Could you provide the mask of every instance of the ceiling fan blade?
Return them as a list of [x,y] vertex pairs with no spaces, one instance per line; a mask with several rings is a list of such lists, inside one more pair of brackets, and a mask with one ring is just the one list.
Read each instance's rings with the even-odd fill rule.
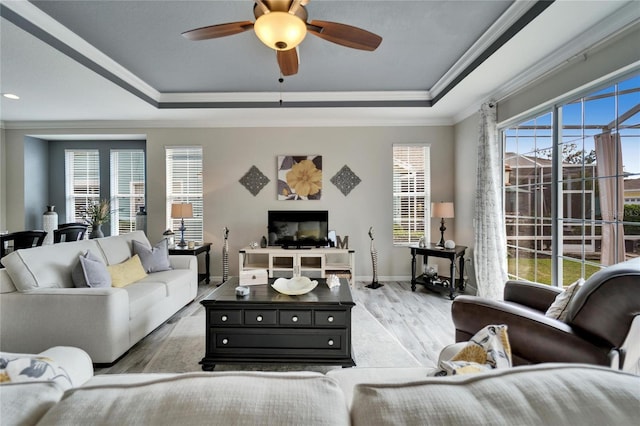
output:
[[276,51],[277,55],[277,59],[282,75],[289,76],[297,74],[299,65],[299,60],[296,47],[285,51]]
[[343,24],[325,21],[313,20],[306,26],[309,32],[325,40],[348,47],[362,50],[373,51],[381,44],[382,37],[363,29]]
[[195,29],[183,32],[182,35],[191,40],[204,40],[218,38],[237,34],[252,29],[254,24],[250,21],[241,21],[237,22],[214,25]]

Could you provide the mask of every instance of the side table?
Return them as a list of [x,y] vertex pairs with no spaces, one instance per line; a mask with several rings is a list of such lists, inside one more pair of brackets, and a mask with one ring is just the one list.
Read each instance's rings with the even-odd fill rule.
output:
[[198,274],[199,281],[205,280],[206,283],[210,283],[210,252],[212,244],[207,242],[197,245],[193,248],[174,246],[169,247],[169,255],[191,255],[196,256],[202,253],[205,253],[205,262],[206,274]]
[[423,255],[423,264],[426,265],[429,256],[444,258],[449,259],[451,263],[450,267],[449,292],[449,299],[454,300],[455,284],[456,279],[455,274],[455,260],[459,257],[459,276],[458,287],[460,291],[464,291],[464,254],[466,250],[467,246],[456,246],[452,249],[446,249],[431,243],[424,247],[414,246],[409,246],[412,258],[412,271],[411,288],[414,292],[416,288],[416,284],[422,284],[429,288],[440,289],[446,289],[444,282],[438,283],[431,278],[424,275],[416,276],[416,255]]

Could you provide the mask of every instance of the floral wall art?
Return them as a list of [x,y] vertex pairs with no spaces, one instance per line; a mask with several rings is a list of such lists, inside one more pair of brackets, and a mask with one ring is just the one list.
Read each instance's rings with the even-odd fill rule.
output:
[[312,155],[310,156],[278,156],[277,162],[278,170],[278,200],[320,200],[322,191],[322,155]]

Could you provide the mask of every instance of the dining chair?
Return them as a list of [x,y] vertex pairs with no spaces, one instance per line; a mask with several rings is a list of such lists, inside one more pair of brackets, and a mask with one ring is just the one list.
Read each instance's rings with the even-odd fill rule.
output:
[[53,231],[54,235],[54,243],[68,242],[72,241],[76,241],[84,239],[89,225],[78,223],[71,223],[69,224],[65,224],[59,225],[59,228]]
[[32,230],[28,231],[19,231],[0,235],[0,259],[10,252],[9,250],[14,251],[20,249],[24,249],[42,245],[47,232],[40,230]]

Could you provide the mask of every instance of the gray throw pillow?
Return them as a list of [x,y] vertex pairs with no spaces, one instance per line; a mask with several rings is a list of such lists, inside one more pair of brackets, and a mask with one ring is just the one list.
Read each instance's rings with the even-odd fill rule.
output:
[[84,288],[89,287],[93,288],[106,287],[111,287],[112,282],[111,277],[106,266],[100,258],[92,253],[89,249],[87,252],[79,257],[78,261],[72,270],[72,280],[75,286],[79,288]]
[[152,248],[147,247],[145,244],[135,240],[132,241],[133,249],[133,253],[139,256],[143,267],[147,273],[164,271],[172,269],[169,259],[168,244],[166,239],[163,239]]

